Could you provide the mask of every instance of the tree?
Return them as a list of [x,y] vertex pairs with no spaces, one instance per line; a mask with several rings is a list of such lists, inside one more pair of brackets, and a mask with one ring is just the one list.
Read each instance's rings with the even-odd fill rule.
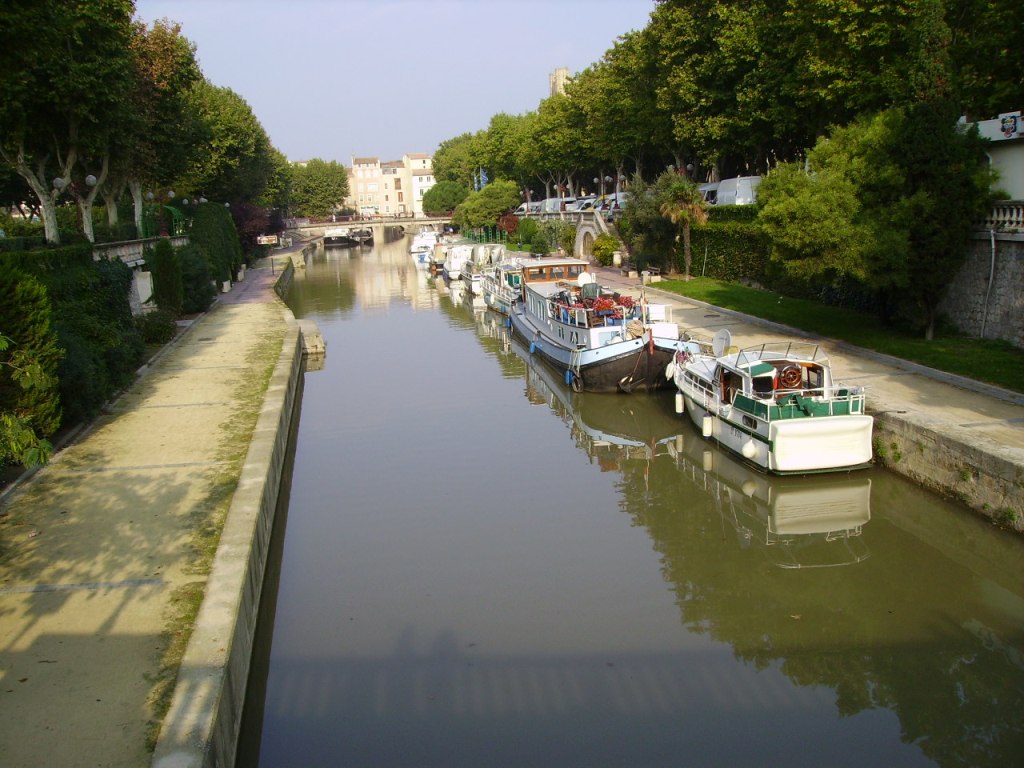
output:
[[293,164],[291,174],[291,207],[294,215],[306,217],[326,218],[340,208],[344,199],[349,194],[348,175],[346,168],[335,161],[325,161],[319,158],[315,158],[303,164]]
[[209,137],[189,96],[194,85],[203,79],[195,55],[195,46],[181,35],[180,26],[161,19],[148,28],[140,21],[135,24],[131,44],[134,79],[131,116],[125,131],[126,139],[111,168],[110,177],[102,189],[112,225],[117,208],[115,203],[126,184],[132,196],[136,228],[141,237],[143,224],[144,187],[169,189],[185,171],[196,152],[207,143]]
[[708,216],[705,202],[696,184],[672,171],[666,171],[655,186],[660,204],[659,209],[662,215],[669,219],[673,224],[682,228],[684,263],[684,278],[689,281],[692,261],[690,236],[692,224],[702,225],[707,222]]
[[915,313],[927,339],[933,337],[937,307],[966,256],[968,242],[977,220],[991,204],[991,177],[981,139],[975,130],[959,130],[951,103],[930,101],[904,108],[892,109],[835,130],[808,154],[808,171],[795,164],[781,166],[766,178],[759,189],[762,210],[759,218],[773,241],[772,258],[783,262],[790,274],[831,280],[848,275],[862,281],[880,297],[887,320],[900,312],[909,317]]
[[433,156],[432,165],[435,179],[439,181],[449,181],[459,183],[468,189],[473,187],[478,169],[487,163],[484,132],[475,134],[465,133],[441,143]]
[[[60,242],[55,205],[65,191],[75,190],[89,210],[108,166],[113,136],[126,112],[131,109],[131,61],[129,53],[133,0],[40,0],[30,3],[6,3],[0,6],[0,70],[18,75],[7,78],[0,92],[0,158],[24,178],[39,201],[48,242]],[[89,188],[84,177],[92,172],[101,182]]]
[[467,198],[470,192],[466,187],[456,182],[448,181],[440,181],[433,185],[423,196],[423,211],[438,212],[452,211]]
[[193,157],[186,172],[174,182],[175,188],[187,192],[198,192],[213,200],[235,202],[256,200],[263,193],[275,169],[272,146],[263,128],[244,99],[230,89],[215,86],[203,79],[195,85],[191,93],[192,106],[200,118],[209,138],[199,156]]
[[517,184],[508,180],[500,180],[486,185],[480,191],[472,193],[455,209],[453,220],[458,226],[471,228],[495,226],[501,216],[517,206],[520,198]]

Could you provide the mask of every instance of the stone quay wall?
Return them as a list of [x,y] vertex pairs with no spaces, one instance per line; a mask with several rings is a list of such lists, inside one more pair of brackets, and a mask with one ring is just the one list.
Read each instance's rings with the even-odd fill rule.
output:
[[286,310],[287,326],[284,343],[265,395],[235,494],[230,505],[202,605],[177,680],[173,704],[165,720],[151,764],[155,768],[218,768],[234,766],[265,571],[293,420],[299,406],[303,368],[303,343],[300,328],[290,311]]
[[1002,339],[1024,349],[1024,233],[978,232],[973,238],[966,261],[939,308],[961,332],[979,338]]

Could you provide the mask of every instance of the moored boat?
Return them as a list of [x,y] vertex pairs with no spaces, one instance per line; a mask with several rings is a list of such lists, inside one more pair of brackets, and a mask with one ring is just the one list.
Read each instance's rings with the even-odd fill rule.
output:
[[350,231],[350,235],[356,245],[372,245],[374,240],[373,230],[372,227],[353,227]]
[[482,293],[486,306],[504,315],[510,314],[513,303],[521,297],[522,265],[518,259],[505,259],[483,275],[481,286]]
[[415,235],[410,246],[410,253],[414,260],[417,267],[425,269],[429,267],[434,248],[440,237],[439,233],[433,230],[422,230]]
[[509,316],[512,329],[529,344],[531,353],[539,354],[564,375],[565,383],[577,391],[614,392],[649,391],[667,386],[665,371],[677,348],[678,326],[669,320],[670,308],[604,290],[586,270],[588,262],[566,257],[544,257],[525,261],[522,265],[522,299],[512,305]]
[[357,244],[350,227],[345,226],[341,227],[329,227],[324,230],[324,246],[335,246],[350,247]]
[[772,342],[736,350],[727,331],[720,331],[711,343],[692,340],[679,341],[679,350],[669,370],[677,389],[676,411],[686,411],[704,436],[764,470],[777,474],[808,473],[851,470],[868,466],[872,458],[872,417],[866,414],[864,389],[835,383],[828,358],[817,344],[797,341]]

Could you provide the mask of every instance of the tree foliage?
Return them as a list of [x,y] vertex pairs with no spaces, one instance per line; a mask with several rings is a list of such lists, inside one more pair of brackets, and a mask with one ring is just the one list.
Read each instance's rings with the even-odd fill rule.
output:
[[455,209],[453,220],[457,225],[466,228],[489,227],[495,226],[502,215],[513,209],[518,205],[520,197],[517,185],[513,181],[499,180],[486,185],[477,192],[472,193]]
[[326,218],[341,208],[342,202],[349,192],[348,175],[345,167],[335,161],[326,161],[319,158],[315,158],[304,163],[292,165],[291,174],[291,211],[294,215],[306,217]]
[[938,304],[964,259],[975,220],[991,204],[990,177],[983,143],[975,130],[963,131],[952,121],[953,113],[947,102],[925,102],[902,109],[893,109],[835,130],[828,139],[822,139],[808,155],[809,173],[799,164],[783,165],[766,178],[758,192],[763,207],[759,218],[772,240],[772,257],[792,275],[828,283],[848,277],[863,281],[877,291],[890,315],[915,316],[929,339],[933,333]]
[[451,181],[438,181],[423,195],[423,211],[438,212],[452,211],[465,200],[470,193],[469,189],[459,183]]

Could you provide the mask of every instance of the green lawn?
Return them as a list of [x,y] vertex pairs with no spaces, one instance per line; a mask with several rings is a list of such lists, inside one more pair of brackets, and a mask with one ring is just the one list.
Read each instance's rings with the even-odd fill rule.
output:
[[875,315],[852,310],[827,306],[806,300],[782,297],[775,293],[707,278],[695,278],[690,281],[670,280],[660,282],[656,287],[723,308],[730,309],[797,328],[819,336],[845,341],[855,345],[955,374],[993,384],[1017,392],[1024,392],[1024,351],[1002,341],[972,339],[962,336],[938,335],[931,342],[884,327]]

